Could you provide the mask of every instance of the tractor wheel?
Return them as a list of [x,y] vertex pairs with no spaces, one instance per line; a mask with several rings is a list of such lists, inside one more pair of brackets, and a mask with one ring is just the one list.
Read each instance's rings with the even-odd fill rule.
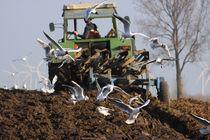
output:
[[170,103],[170,95],[168,83],[164,80],[163,79],[160,83],[160,91],[158,93],[158,99],[163,102],[164,102],[169,105]]

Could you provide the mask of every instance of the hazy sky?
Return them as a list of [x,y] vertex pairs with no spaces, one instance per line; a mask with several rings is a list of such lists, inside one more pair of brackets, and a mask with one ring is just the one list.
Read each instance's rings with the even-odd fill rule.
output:
[[[46,42],[50,42],[44,36],[42,31],[48,32],[51,36],[57,40],[61,38],[63,33],[62,29],[58,29],[54,32],[50,32],[48,26],[50,22],[58,23],[62,23],[62,9],[64,4],[75,4],[80,2],[84,3],[95,2],[101,2],[96,0],[42,0],[0,0],[0,15],[1,19],[0,26],[0,40],[1,44],[0,59],[0,70],[14,71],[10,64],[14,65],[18,70],[28,70],[23,67],[24,62],[12,62],[12,60],[23,57],[31,52],[33,53],[28,56],[28,61],[30,65],[34,66],[38,65],[44,56],[44,52],[40,45],[39,45],[35,39],[40,38]],[[185,85],[184,91],[192,94],[201,93],[201,80],[199,81],[197,80],[200,73],[201,73],[201,69],[196,68],[198,64],[188,65],[184,71],[183,76],[183,81]],[[121,0],[113,0],[116,4],[119,15],[124,16],[130,16],[132,24],[132,31],[138,31],[137,26],[134,21],[137,16],[141,16],[141,14],[136,12],[133,5],[132,0],[123,1]],[[169,83],[171,92],[173,93],[176,85],[175,78],[175,67],[167,67],[167,66],[163,68],[151,66],[150,70],[154,76],[164,76]],[[11,76],[5,72],[0,72],[0,87],[6,85],[10,88],[13,84],[13,80]],[[136,38],[137,49],[141,49],[145,48],[150,51],[155,51],[144,45],[141,37]],[[47,75],[47,68],[45,63],[39,69]],[[210,94],[210,81],[206,86],[205,90],[205,94]],[[206,53],[206,61],[210,61],[210,53]],[[20,77],[20,81],[25,79],[24,78],[25,75]],[[33,74],[33,80],[35,77]],[[102,25],[105,23],[101,23]]]

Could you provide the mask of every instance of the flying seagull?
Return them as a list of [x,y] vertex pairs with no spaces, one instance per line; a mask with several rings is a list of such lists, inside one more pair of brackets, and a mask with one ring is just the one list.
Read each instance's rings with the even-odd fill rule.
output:
[[20,61],[26,62],[27,61],[27,57],[33,53],[31,52],[25,56],[21,58],[12,60],[13,62]]
[[108,84],[105,86],[101,88],[99,84],[98,85],[97,77],[96,80],[96,84],[97,88],[99,91],[98,96],[97,94],[97,99],[100,101],[104,101],[110,93],[114,90],[121,92],[122,92],[128,96],[131,96],[129,94],[124,91],[124,90],[117,86],[115,86],[113,81],[112,80],[112,84]]
[[168,56],[171,57],[171,56],[168,46],[165,44],[161,44],[159,43],[157,38],[153,38],[148,41],[152,42],[150,45],[152,49],[155,49],[160,47],[164,49]]
[[48,93],[52,93],[56,90],[54,90],[55,83],[56,83],[58,78],[57,75],[55,75],[52,81],[52,82],[47,78],[46,78],[42,76],[41,77],[42,81],[39,81],[44,84],[45,88],[46,88]]
[[98,112],[104,115],[105,116],[106,116],[110,115],[109,111],[115,111],[112,109],[101,106],[99,106],[98,108],[97,106],[97,110],[100,111]]
[[104,1],[100,3],[95,5],[95,6],[87,8],[86,9],[84,12],[85,20],[86,22],[89,18],[91,13],[92,14],[98,14],[98,11],[97,13],[96,8],[98,8],[102,6],[106,1]]
[[172,58],[156,58],[158,59],[151,60],[145,63],[140,67],[142,67],[147,64],[154,63],[160,64],[162,69],[162,65],[165,64],[162,62],[167,61],[175,61],[178,59]]
[[55,50],[51,48],[53,47],[49,44],[49,45],[40,39],[38,38],[37,37],[37,41],[42,47],[45,51],[45,53],[46,59],[44,60],[49,61],[53,58],[56,58],[54,51]]
[[131,124],[135,123],[135,118],[136,120],[140,112],[140,109],[146,106],[150,103],[150,100],[148,100],[143,104],[139,107],[135,108],[134,108],[127,104],[123,103],[120,99],[114,98],[112,98],[108,97],[108,100],[118,108],[121,110],[130,114],[130,116],[126,121],[127,124]]
[[150,37],[146,35],[145,35],[142,33],[135,33],[131,32],[130,26],[130,22],[126,19],[121,17],[120,16],[115,14],[114,12],[113,15],[113,16],[118,19],[123,23],[124,27],[124,33],[121,35],[125,38],[132,38],[136,35],[137,35],[150,39]]
[[210,127],[210,121],[207,120],[203,118],[197,116],[189,112],[188,114],[194,119],[196,120],[198,124],[202,125],[204,127],[209,127],[209,128],[205,129],[201,129],[199,130],[201,134],[210,134],[210,129],[209,125]]
[[[62,48],[62,46],[58,43],[51,37],[46,33],[43,31],[44,35],[56,46],[58,50],[55,50],[56,55],[58,56],[62,56],[66,55],[70,52],[77,52],[81,51],[82,48],[76,49],[66,49]],[[72,60],[75,61],[70,55],[69,55]]]
[[74,85],[72,89],[72,86],[67,85],[63,84],[62,86],[70,87],[68,88],[73,90],[71,90],[72,92],[73,95],[74,93],[76,100],[76,101],[87,100],[89,100],[89,97],[88,96],[84,96],[84,90],[79,84],[74,81],[72,81],[73,85]]

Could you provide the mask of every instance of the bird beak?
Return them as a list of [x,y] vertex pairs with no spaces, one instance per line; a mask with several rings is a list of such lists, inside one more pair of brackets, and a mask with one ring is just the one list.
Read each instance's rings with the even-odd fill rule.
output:
[[95,14],[99,15],[97,11]]

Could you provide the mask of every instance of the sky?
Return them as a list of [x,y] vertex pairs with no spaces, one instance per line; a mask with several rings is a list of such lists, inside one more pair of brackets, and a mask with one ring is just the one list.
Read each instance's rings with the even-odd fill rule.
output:
[[[12,60],[24,57],[24,56],[28,55],[28,65],[33,66],[37,66],[41,62],[44,57],[44,51],[35,39],[39,38],[48,43],[49,42],[43,34],[43,31],[45,31],[58,41],[62,36],[63,30],[58,28],[55,32],[50,32],[48,26],[50,22],[58,23],[62,23],[63,20],[61,16],[64,3],[65,4],[71,4],[95,2],[102,2],[95,0],[52,0],[35,0],[0,0],[0,15],[1,19],[0,26],[0,43],[1,41],[0,49],[1,47],[0,56],[0,88],[5,86],[9,87],[14,86],[13,77],[4,71],[13,71],[17,68],[17,71],[28,71],[29,69],[22,65],[26,64],[21,61],[12,62]],[[187,65],[183,73],[184,92],[193,95],[201,95],[201,78],[199,81],[198,78],[202,71],[202,69],[197,67],[200,65],[196,63],[192,65]],[[131,26],[132,31],[138,31],[138,25],[135,24],[135,20],[141,14],[136,12],[134,8],[133,0],[124,1],[120,0],[109,1],[111,2],[115,2],[117,7],[118,14],[122,16],[129,16],[131,21]],[[169,84],[172,96],[175,96],[176,88],[175,67],[171,67],[165,66],[162,68],[155,66],[150,66],[149,68],[152,75],[156,77],[161,76],[165,77]],[[30,87],[29,80],[32,75],[32,88],[34,88],[37,79],[36,72],[31,75],[27,73],[22,74],[19,78],[20,87],[24,83],[24,79],[27,83],[27,87]],[[137,37],[136,40],[137,49],[146,49],[150,51],[155,51],[148,47],[150,46],[145,45],[141,37]],[[40,66],[39,70],[47,77],[47,66],[45,62]],[[210,81],[206,85],[204,91],[205,95],[210,94]],[[210,58],[210,54],[208,51],[204,57],[204,62],[209,63]],[[106,26],[103,22],[99,24]]]

